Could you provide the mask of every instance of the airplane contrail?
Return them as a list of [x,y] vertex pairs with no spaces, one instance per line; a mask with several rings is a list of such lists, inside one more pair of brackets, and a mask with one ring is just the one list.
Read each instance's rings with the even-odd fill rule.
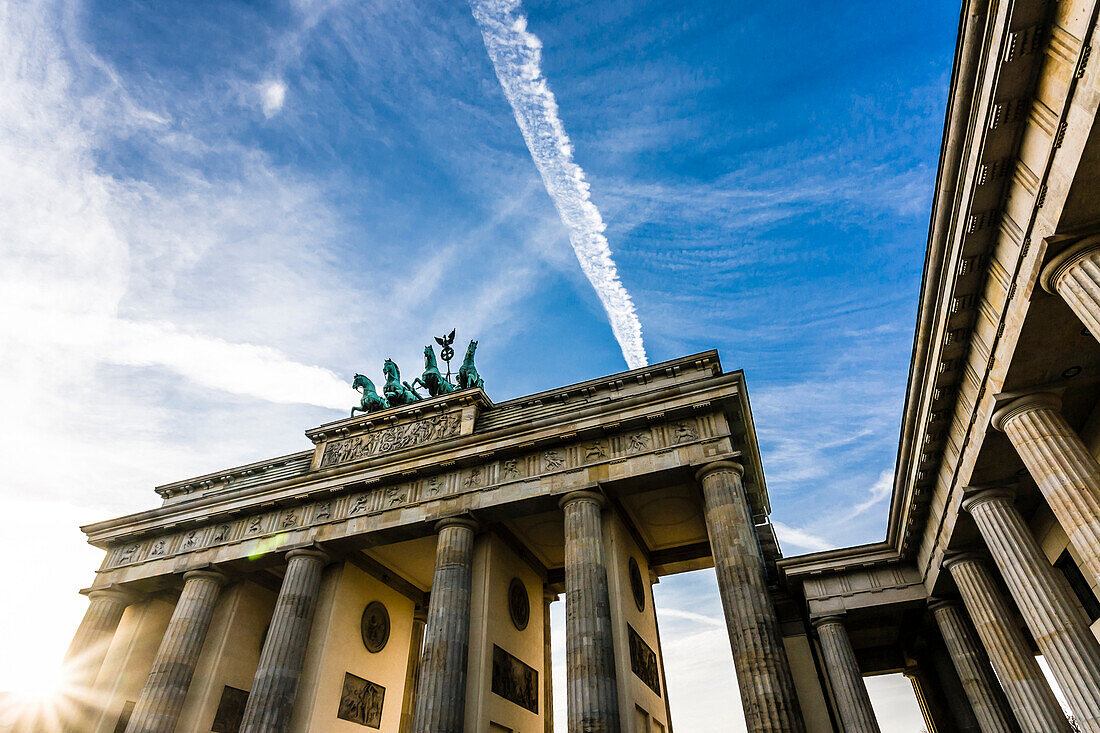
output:
[[569,230],[570,241],[582,270],[595,290],[607,314],[611,327],[628,367],[637,368],[647,364],[641,326],[631,297],[622,283],[604,232],[606,227],[599,210],[592,202],[584,171],[573,161],[573,147],[558,114],[558,105],[541,70],[541,41],[527,30],[527,21],[519,0],[471,0],[470,4],[498,78],[536,166],[562,221]]

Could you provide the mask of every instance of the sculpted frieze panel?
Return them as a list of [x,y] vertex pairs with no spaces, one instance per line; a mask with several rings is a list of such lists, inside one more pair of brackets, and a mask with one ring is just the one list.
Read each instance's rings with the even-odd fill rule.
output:
[[342,439],[330,441],[325,446],[320,464],[322,468],[360,460],[387,453],[406,449],[456,436],[460,433],[461,418],[459,412],[427,417],[415,422],[397,425]]
[[[524,453],[473,465],[438,464],[444,471],[427,476],[391,483],[381,483],[351,494],[315,494],[307,503],[265,511],[238,519],[216,521],[209,525],[143,541],[125,543],[112,550],[106,567],[117,567],[298,530],[324,524],[336,524],[375,514],[461,494],[491,490],[503,484],[532,481],[551,475],[567,474],[601,462],[620,463],[639,456],[658,454],[697,442],[706,442],[718,435],[714,420],[710,415],[686,418],[634,428],[603,437],[589,438],[565,445],[541,448],[531,445]],[[435,422],[436,435],[442,435],[458,427],[437,427],[443,423]],[[340,460],[355,460],[345,451]],[[353,531],[363,531],[365,525],[360,522]],[[376,432],[373,445],[381,446]],[[387,444],[392,451],[396,443],[391,440]],[[436,421],[444,415],[421,422]],[[367,436],[343,440],[354,441]]]

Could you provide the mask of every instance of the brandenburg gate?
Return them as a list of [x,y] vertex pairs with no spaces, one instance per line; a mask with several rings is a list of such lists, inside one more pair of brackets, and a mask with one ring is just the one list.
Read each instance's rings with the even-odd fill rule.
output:
[[[565,594],[569,731],[670,731],[666,681],[651,587],[662,575],[715,566],[747,715],[765,730],[803,731],[801,708],[825,708],[804,625],[798,615],[781,620],[769,594],[778,552],[743,373],[723,373],[716,351],[711,351],[494,405],[476,373],[419,400],[389,370],[384,398],[359,374],[366,413],[306,430],[312,449],[158,487],[164,504],[155,509],[82,528],[108,555],[87,593],[91,603],[70,650],[69,664],[85,689],[74,731],[416,731],[424,733],[552,731],[549,605]],[[422,385],[438,374],[432,357]]]

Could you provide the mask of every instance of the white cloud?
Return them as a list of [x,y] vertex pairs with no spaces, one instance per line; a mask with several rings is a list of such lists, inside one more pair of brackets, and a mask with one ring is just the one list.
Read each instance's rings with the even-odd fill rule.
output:
[[270,118],[280,111],[283,107],[286,99],[287,87],[285,83],[281,80],[269,80],[262,84],[260,90],[262,101],[262,108],[266,117]]
[[869,489],[868,498],[863,501],[856,504],[850,516],[855,517],[867,511],[889,497],[893,489],[894,479],[894,474],[893,470],[885,470],[880,475],[873,485]]
[[574,162],[572,144],[559,117],[557,101],[541,71],[541,41],[529,31],[518,0],[472,0],[471,5],[495,70],[535,164],[563,222],[569,230],[570,240],[582,270],[594,288],[608,316],[612,330],[629,367],[636,368],[647,363],[641,328],[632,299],[622,283],[604,232],[606,227],[599,210],[592,202],[584,171]]
[[772,524],[780,542],[813,552],[831,549],[838,545],[804,530],[772,520]]

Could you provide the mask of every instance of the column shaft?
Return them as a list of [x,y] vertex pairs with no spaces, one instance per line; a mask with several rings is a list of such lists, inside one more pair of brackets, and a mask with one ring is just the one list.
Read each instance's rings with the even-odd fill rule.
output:
[[132,597],[123,591],[112,589],[99,589],[88,592],[89,605],[65,656],[65,666],[69,684],[81,697],[90,690],[101,667],[109,646],[126,608],[132,601]]
[[814,621],[827,671],[843,728],[846,733],[879,733],[880,729],[856,658],[840,616],[829,616]]
[[1065,717],[1032,652],[1021,630],[1015,623],[1015,614],[995,583],[992,575],[981,558],[970,554],[953,558],[946,564],[956,583],[977,633],[988,655],[1018,723],[1024,733],[1068,733],[1070,729]]
[[416,700],[416,692],[419,682],[421,658],[427,614],[422,610],[414,611],[411,635],[409,657],[408,657],[399,733],[412,733],[414,726],[414,719]]
[[422,656],[414,722],[415,733],[461,733],[464,725],[470,617],[472,556],[476,523],[465,519],[450,519],[439,522],[436,561],[431,591],[424,649]]
[[557,600],[557,594],[550,592],[548,588],[544,593],[544,608],[543,627],[544,641],[543,686],[543,707],[544,733],[554,733],[554,717],[552,671],[552,645],[550,611],[552,603]]
[[706,524],[727,625],[748,730],[753,733],[778,731],[800,733],[805,729],[786,654],[781,640],[777,618],[768,593],[764,560],[756,533],[748,500],[742,482],[743,467],[733,462],[718,462],[705,467],[696,475],[703,486]]
[[963,505],[972,515],[1023,617],[1079,722],[1085,730],[1100,731],[1100,645],[1089,629],[1089,620],[1063,577],[1049,563],[1007,492],[985,491],[966,500]]
[[1082,570],[1094,591],[1100,591],[1100,465],[1060,413],[1058,397],[1050,394],[1036,394],[1018,399],[994,413],[994,426],[1004,430],[1048,503],[1053,513],[1082,559]]
[[185,583],[127,727],[125,733],[172,733],[175,729],[210,623],[216,602],[226,578],[219,573],[208,571],[190,571],[184,575]]
[[566,604],[567,699],[569,733],[620,733],[620,719],[607,574],[604,559],[601,516],[602,496],[593,492],[575,492],[567,495],[561,502],[565,515],[565,570]]
[[282,733],[287,730],[292,715],[320,586],[322,571],[329,558],[324,552],[312,549],[290,551],[286,556],[287,566],[248,699],[241,728],[241,733]]
[[983,733],[1014,733],[1016,728],[988,659],[968,621],[961,604],[951,601],[944,601],[932,605],[932,613],[940,630],[963,689]]

